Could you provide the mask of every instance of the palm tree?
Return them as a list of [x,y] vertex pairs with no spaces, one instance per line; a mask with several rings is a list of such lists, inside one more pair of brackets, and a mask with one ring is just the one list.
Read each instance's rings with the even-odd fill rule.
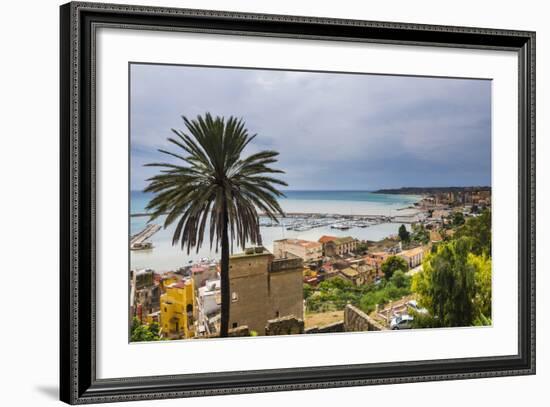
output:
[[146,166],[162,168],[158,174],[149,179],[145,191],[156,194],[148,204],[147,209],[152,211],[149,222],[166,213],[164,229],[175,222],[172,245],[180,243],[182,250],[186,248],[189,255],[191,248],[199,249],[203,243],[207,222],[209,226],[210,249],[215,244],[216,253],[221,245],[221,318],[220,337],[228,337],[230,297],[229,276],[229,254],[233,249],[233,242],[244,249],[247,241],[254,245],[261,245],[258,209],[274,221],[278,222],[277,215],[284,215],[276,197],[285,196],[277,189],[276,185],[287,186],[284,182],[270,175],[285,172],[271,167],[279,153],[275,151],[262,151],[242,158],[243,150],[257,136],[249,134],[242,119],[231,117],[226,121],[223,117],[213,117],[207,112],[204,117],[199,115],[194,121],[182,116],[189,133],[172,129],[176,137],[167,140],[179,150],[175,152],[160,149],[159,151],[171,157],[177,163],[151,163]]

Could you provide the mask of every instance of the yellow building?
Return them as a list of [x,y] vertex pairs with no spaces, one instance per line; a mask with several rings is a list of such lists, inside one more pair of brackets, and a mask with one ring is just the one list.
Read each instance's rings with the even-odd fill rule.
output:
[[192,279],[188,279],[169,284],[165,286],[165,293],[160,296],[160,324],[162,337],[173,339],[190,338],[194,336],[194,288]]

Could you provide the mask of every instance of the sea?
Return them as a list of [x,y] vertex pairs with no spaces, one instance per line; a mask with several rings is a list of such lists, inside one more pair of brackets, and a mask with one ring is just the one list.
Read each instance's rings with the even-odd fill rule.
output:
[[[366,215],[405,216],[418,212],[411,206],[422,198],[420,196],[412,195],[380,194],[367,191],[284,191],[285,197],[278,200],[285,213],[312,213],[330,215]],[[194,248],[189,254],[178,245],[172,246],[173,225],[162,229],[150,238],[153,248],[149,250],[130,251],[130,265],[132,269],[148,268],[160,272],[174,270],[206,258],[215,260],[220,258],[220,253],[210,248],[208,237],[198,251]],[[376,224],[366,227],[353,227],[346,230],[332,229],[329,225],[302,231],[288,230],[287,225],[294,220],[285,218],[280,226],[261,226],[262,245],[272,252],[274,240],[286,238],[297,238],[316,241],[323,235],[340,236],[350,236],[362,240],[380,240],[397,233],[400,223],[386,223]],[[153,195],[139,191],[130,191],[130,214],[146,213],[145,207]],[[136,234],[147,225],[148,216],[130,216],[130,235]],[[161,217],[153,222],[163,225],[165,217]],[[234,252],[243,251],[235,247]],[[208,229],[204,234],[209,235]]]

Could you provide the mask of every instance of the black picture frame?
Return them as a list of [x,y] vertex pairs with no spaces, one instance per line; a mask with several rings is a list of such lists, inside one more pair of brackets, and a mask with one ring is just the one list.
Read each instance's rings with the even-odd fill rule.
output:
[[[535,32],[352,20],[121,5],[74,2],[60,6],[60,147],[61,151],[60,186],[60,399],[67,403],[76,404],[305,389],[532,374],[535,374]],[[340,41],[350,41],[516,51],[519,58],[519,169],[519,225],[518,246],[519,352],[515,355],[429,361],[397,362],[216,373],[104,379],[96,379],[95,308],[95,98],[94,41],[95,29],[101,26],[114,26],[137,30],[167,30]]]

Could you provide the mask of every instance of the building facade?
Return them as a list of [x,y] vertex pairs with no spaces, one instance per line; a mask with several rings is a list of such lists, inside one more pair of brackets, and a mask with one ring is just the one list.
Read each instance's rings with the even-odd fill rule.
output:
[[322,245],[322,252],[324,257],[342,256],[354,252],[357,248],[358,240],[350,236],[342,237],[326,236],[322,236],[319,241]]
[[375,252],[371,253],[364,257],[365,263],[373,268],[378,272],[380,272],[382,263],[388,258],[391,254],[387,252],[379,251],[381,252]]
[[192,279],[188,278],[165,286],[165,292],[161,295],[160,302],[160,318],[161,336],[171,339],[188,338],[193,337],[195,332],[194,321],[194,285]]
[[276,258],[287,258],[289,254],[300,258],[305,262],[309,262],[322,258],[322,243],[298,239],[282,239],[274,241],[273,245],[274,247],[274,254]]
[[365,264],[355,264],[343,269],[339,271],[340,276],[346,280],[351,282],[355,285],[358,286],[370,283],[374,281],[377,275],[377,270],[374,268]]
[[206,282],[210,280],[214,280],[219,278],[218,271],[218,266],[216,262],[211,264],[197,264],[192,266],[190,271],[193,279],[195,288],[197,289],[204,286]]
[[219,328],[219,315],[221,307],[221,285],[220,280],[211,280],[205,282],[204,286],[198,288],[197,292],[198,292],[196,304],[197,308],[198,335],[211,335],[216,333]]
[[159,310],[160,302],[160,289],[155,280],[155,274],[153,270],[147,269],[141,270],[131,270],[131,279],[130,312],[133,317],[137,317],[139,321],[143,323],[147,320],[147,316]]
[[414,268],[422,264],[422,262],[427,251],[427,248],[422,246],[411,249],[402,251],[397,255],[401,257],[406,261],[410,268]]
[[273,319],[291,315],[299,319],[303,319],[303,261],[300,257],[284,258],[276,258],[264,248],[257,248],[230,257],[230,268],[229,272],[230,284],[230,309],[229,328],[235,328],[241,326],[245,326],[259,335],[264,335],[268,321]]

